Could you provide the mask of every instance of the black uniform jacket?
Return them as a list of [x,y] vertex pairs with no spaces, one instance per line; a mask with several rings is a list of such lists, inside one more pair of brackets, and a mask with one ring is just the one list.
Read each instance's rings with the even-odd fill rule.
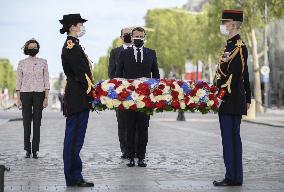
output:
[[66,41],[63,46],[61,56],[63,69],[65,74],[67,78],[67,82],[65,90],[64,105],[64,116],[68,116],[91,108],[91,104],[89,103],[90,99],[89,94],[93,87],[92,74],[91,65],[79,42],[77,38],[70,36],[68,36]]
[[249,78],[248,67],[247,65],[248,51],[246,46],[243,42],[238,34],[237,35],[228,40],[224,51],[221,56],[217,68],[215,78],[215,82],[219,89],[225,89],[226,93],[223,99],[224,101],[221,105],[219,110],[219,114],[242,115],[246,115],[247,111],[246,103],[251,103],[251,92]]
[[121,46],[116,48],[115,48],[111,50],[110,55],[109,62],[108,71],[108,75],[110,79],[114,78],[115,77],[115,73],[117,68],[119,56],[122,50],[123,52],[124,48],[125,47]]

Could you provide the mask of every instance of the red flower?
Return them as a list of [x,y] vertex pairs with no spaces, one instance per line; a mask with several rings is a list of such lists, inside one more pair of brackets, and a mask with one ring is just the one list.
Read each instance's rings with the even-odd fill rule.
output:
[[171,86],[171,84],[176,80],[172,79],[162,79],[161,82],[164,82],[167,86]]
[[148,108],[153,108],[156,106],[154,104],[149,97],[144,97],[142,101],[145,103],[145,107]]
[[164,109],[166,106],[166,102],[163,100],[160,101],[156,103],[156,108],[159,109]]
[[212,100],[216,97],[215,96],[214,94],[209,94],[209,99]]
[[96,93],[97,97],[101,98],[99,97],[103,96],[107,96],[109,94],[100,87],[102,86],[97,86],[96,89]]
[[125,89],[123,89],[122,92],[121,91],[118,95],[118,100],[122,101],[126,99],[130,94],[130,92]]
[[173,98],[174,99],[178,99],[178,97],[179,93],[177,91],[173,91],[172,90],[171,95]]
[[211,86],[210,90],[212,93],[216,93],[218,90],[219,89],[215,86]]
[[136,90],[137,93],[143,95],[149,95],[150,94],[150,90],[147,83],[145,82],[140,84],[139,84],[137,89]]
[[193,109],[197,106],[196,105],[195,103],[191,103],[187,106],[191,109]]
[[155,96],[162,95],[163,91],[162,93],[162,90],[158,89],[154,89],[153,94]]
[[133,79],[129,79],[128,81],[129,83],[133,83],[135,81]]
[[172,100],[171,106],[175,109],[180,109],[180,104],[178,100]]
[[119,110],[124,110],[125,109],[123,105],[121,103],[118,107]]
[[131,84],[128,88],[129,90],[134,91],[135,89],[136,88],[132,85]]
[[184,98],[184,102],[187,104],[189,101],[190,100],[188,96],[185,96]]
[[207,106],[207,104],[203,102],[202,103],[201,102],[199,106],[202,110],[203,109]]
[[159,84],[158,87],[159,89],[163,90],[165,87],[165,85],[163,84]]
[[214,103],[211,107],[212,110],[215,110],[217,107],[218,106]]
[[175,89],[175,85],[173,84],[170,85],[171,89]]
[[134,105],[130,106],[131,111],[132,110],[136,110],[137,109],[137,105],[136,104],[132,104]]
[[183,81],[179,80],[177,82],[179,86],[182,86],[183,85]]
[[197,91],[197,89],[195,88],[191,90],[190,95],[192,97],[196,95]]
[[115,79],[112,79],[108,81],[108,83],[112,83],[116,85],[115,86],[114,88],[115,88],[119,87],[122,83],[123,82]]

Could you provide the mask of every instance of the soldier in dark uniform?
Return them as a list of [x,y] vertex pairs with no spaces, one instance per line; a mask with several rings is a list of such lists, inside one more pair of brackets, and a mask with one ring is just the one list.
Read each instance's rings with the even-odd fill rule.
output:
[[229,37],[226,44],[225,49],[220,58],[219,64],[218,64],[215,77],[215,82],[220,90],[225,93],[222,103],[219,110],[219,120],[221,131],[223,150],[223,156],[226,169],[225,179],[212,182],[216,186],[239,186],[243,184],[242,152],[242,144],[240,134],[240,127],[242,115],[246,115],[246,114],[251,102],[251,93],[249,79],[248,67],[247,65],[248,51],[238,32],[243,21],[243,12],[238,10],[224,10],[222,16],[220,29],[221,33]]
[[[131,30],[130,28],[124,28],[122,29],[121,30],[121,37],[120,37],[123,41],[123,45],[122,45],[111,50],[110,54],[108,70],[108,74],[110,79],[114,78],[117,68],[119,56],[122,51],[132,47]],[[118,125],[118,135],[120,144],[120,148],[122,153],[121,157],[122,159],[126,159],[127,158],[126,141],[126,128],[123,124],[123,122],[121,116],[121,111],[117,111],[116,113]]]
[[64,26],[60,30],[61,34],[67,33],[67,39],[63,46],[61,56],[63,69],[67,79],[67,84],[65,89],[64,106],[64,115],[67,117],[66,122],[66,129],[65,134],[63,155],[64,165],[64,170],[66,185],[68,186],[91,187],[95,185],[91,182],[88,182],[83,179],[82,172],[82,162],[79,154],[83,144],[89,116],[89,113],[91,106],[89,102],[90,98],[88,95],[93,90],[93,86],[91,65],[80,44],[78,38],[84,35],[85,31],[84,25],[82,24],[88,20],[81,18],[80,14],[71,14],[67,15],[64,15],[62,20],[59,22]]

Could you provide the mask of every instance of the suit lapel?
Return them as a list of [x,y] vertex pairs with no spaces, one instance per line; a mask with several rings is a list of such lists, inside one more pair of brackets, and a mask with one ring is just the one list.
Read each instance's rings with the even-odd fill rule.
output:
[[146,62],[146,61],[148,54],[148,49],[144,47],[143,48],[143,59],[142,64],[145,64]]

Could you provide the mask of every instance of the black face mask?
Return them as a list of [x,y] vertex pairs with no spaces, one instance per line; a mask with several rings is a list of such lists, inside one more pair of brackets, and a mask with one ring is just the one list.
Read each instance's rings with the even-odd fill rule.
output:
[[126,34],[122,37],[124,38],[124,42],[127,43],[131,43],[132,42],[131,39],[131,34]]
[[34,49],[29,49],[27,50],[27,54],[33,57],[37,54],[38,54],[39,51],[38,48],[32,48]]
[[144,40],[142,39],[134,39],[134,45],[139,48],[143,46],[144,44]]

